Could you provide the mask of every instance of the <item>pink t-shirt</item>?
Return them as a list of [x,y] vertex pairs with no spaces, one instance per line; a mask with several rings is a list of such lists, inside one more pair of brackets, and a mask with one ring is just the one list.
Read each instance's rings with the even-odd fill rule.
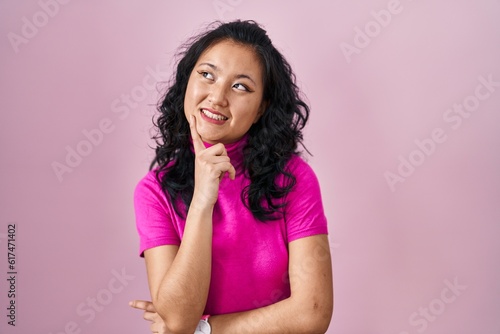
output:
[[[263,222],[256,220],[242,202],[240,196],[243,188],[250,183],[244,175],[242,164],[243,159],[242,148],[244,141],[240,141],[226,146],[231,162],[237,170],[236,179],[232,181],[226,176],[221,180],[218,199],[213,212],[213,232],[212,273],[209,294],[204,314],[216,315],[249,310],[265,306],[290,297],[290,287],[288,277],[288,243],[297,239],[309,236],[328,233],[318,181],[310,166],[298,156],[293,156],[287,165],[289,170],[297,179],[296,187],[285,197],[288,204],[285,208],[284,218],[279,220]],[[163,245],[181,245],[186,220],[178,216],[157,181],[153,169],[137,185],[134,196],[137,228],[140,238],[140,256],[147,249]]]

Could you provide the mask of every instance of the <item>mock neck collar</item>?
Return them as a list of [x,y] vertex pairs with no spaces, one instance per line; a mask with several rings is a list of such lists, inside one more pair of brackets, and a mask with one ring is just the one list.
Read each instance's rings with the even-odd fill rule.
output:
[[[241,138],[233,143],[225,144],[224,145],[228,155],[231,160],[231,164],[237,169],[242,168],[243,164],[244,157],[243,150],[248,141],[248,133]],[[190,148],[193,153],[194,149],[192,143],[192,139],[190,136]],[[203,141],[206,148],[208,148],[214,145]]]

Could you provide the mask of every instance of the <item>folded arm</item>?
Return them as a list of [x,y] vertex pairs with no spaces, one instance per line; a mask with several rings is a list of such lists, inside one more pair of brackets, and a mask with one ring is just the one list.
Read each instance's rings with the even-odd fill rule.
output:
[[184,236],[181,246],[161,246],[146,250],[144,254],[148,275],[148,279],[152,300],[156,311],[165,322],[165,324],[171,333],[186,333],[193,332],[204,310],[210,284],[211,266],[212,233],[211,218],[212,214],[211,210],[199,210],[191,208],[188,215]]
[[286,333],[325,333],[330,323],[333,310],[333,290],[331,260],[327,235],[318,235],[295,240],[289,244],[289,273],[291,288],[291,297],[274,304],[249,311],[223,315],[212,316],[209,320],[211,324],[213,334],[226,333],[236,334],[243,333],[281,334]]

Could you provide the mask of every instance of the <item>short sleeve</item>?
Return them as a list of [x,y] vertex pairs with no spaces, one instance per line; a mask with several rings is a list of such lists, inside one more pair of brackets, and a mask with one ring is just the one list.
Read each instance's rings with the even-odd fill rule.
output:
[[289,170],[296,178],[296,184],[287,196],[287,202],[285,212],[285,219],[288,242],[301,238],[321,234],[328,234],[327,220],[324,211],[318,179],[310,166],[298,156],[293,156],[289,163]]
[[155,171],[150,171],[138,184],[135,189],[134,196],[134,204],[136,221],[136,225],[140,240],[140,256],[142,256],[145,250],[151,248],[164,245],[180,245],[180,238],[178,230],[173,219],[172,208],[156,179]]

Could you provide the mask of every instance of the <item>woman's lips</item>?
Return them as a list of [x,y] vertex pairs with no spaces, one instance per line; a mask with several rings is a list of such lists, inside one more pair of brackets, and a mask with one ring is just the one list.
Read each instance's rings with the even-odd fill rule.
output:
[[228,119],[229,118],[211,109],[205,108],[203,108],[199,111],[201,111],[201,115],[203,119],[211,123],[218,124],[224,124]]

